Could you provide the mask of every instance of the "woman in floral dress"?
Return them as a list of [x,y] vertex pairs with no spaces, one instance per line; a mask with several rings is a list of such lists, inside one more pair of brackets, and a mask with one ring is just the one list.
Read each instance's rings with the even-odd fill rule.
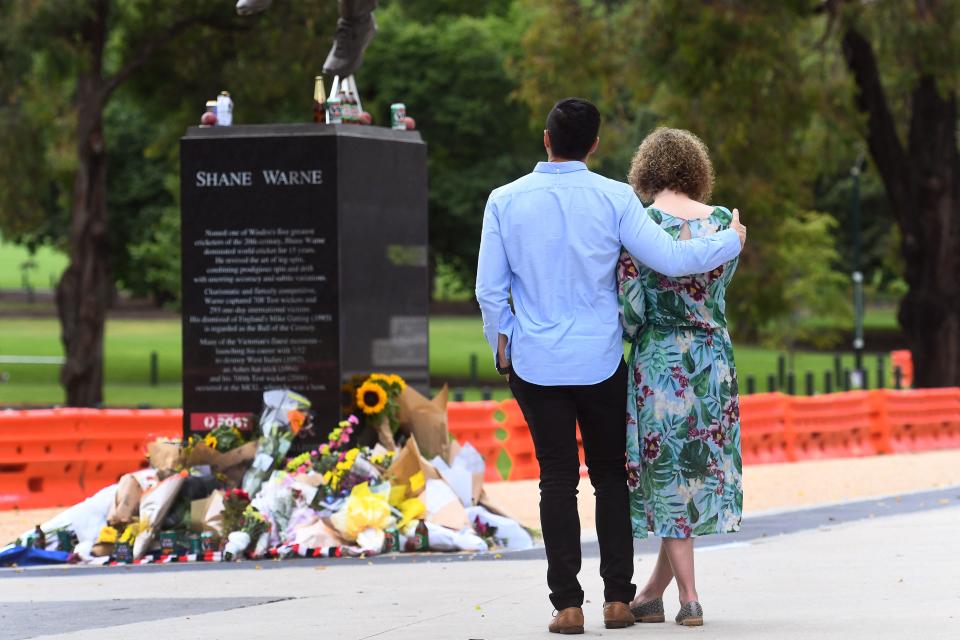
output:
[[[624,251],[618,267],[619,296],[626,339],[630,342],[627,432],[631,517],[635,537],[645,538],[649,530],[662,539],[659,557],[648,582],[631,605],[638,622],[663,622],[662,594],[673,578],[677,579],[681,608],[676,622],[687,625],[701,625],[703,617],[694,579],[693,539],[698,536],[738,531],[742,509],[742,491],[738,388],[732,347],[725,315],[725,292],[737,266],[736,259],[706,274],[676,278],[666,277],[639,264]],[[713,171],[706,148],[696,136],[684,130],[659,128],[641,143],[631,166],[629,181],[645,202],[654,201],[646,213],[676,239],[688,239],[711,234],[728,227],[733,216],[729,210],[704,204],[712,191]]]

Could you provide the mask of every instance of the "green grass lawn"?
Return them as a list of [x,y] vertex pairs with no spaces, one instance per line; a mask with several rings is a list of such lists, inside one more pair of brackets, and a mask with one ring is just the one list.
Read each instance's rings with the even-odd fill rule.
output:
[[[28,282],[35,290],[51,289],[51,283],[57,281],[67,264],[67,258],[64,253],[45,247],[38,250],[32,259],[37,266],[27,271]],[[23,274],[21,266],[32,257],[24,247],[3,242],[0,238],[0,289],[23,289]]]
[[[180,323],[176,320],[124,320],[109,320],[106,329],[105,375],[106,379],[105,400],[108,405],[127,406],[146,404],[154,406],[178,406],[180,402],[181,356]],[[499,399],[509,396],[506,389],[496,387],[503,380],[496,374],[487,345],[483,338],[479,317],[433,317],[430,322],[430,356],[431,378],[436,386],[449,379],[464,380],[468,379],[471,354],[476,354],[478,384],[495,386],[495,398]],[[0,371],[9,373],[9,381],[0,384],[0,404],[54,404],[63,402],[64,397],[57,381],[59,367],[49,365],[0,365]],[[0,355],[62,355],[58,322],[54,319],[0,318]],[[750,346],[737,346],[736,351],[738,370],[744,392],[748,375],[756,378],[756,391],[766,391],[766,376],[776,372],[778,351]],[[792,366],[797,373],[797,390],[802,393],[804,386],[803,375],[806,370],[814,371],[818,391],[822,390],[824,372],[833,369],[833,356],[827,353],[797,352]],[[149,385],[149,357],[154,350],[159,355],[159,385]],[[876,360],[871,355],[866,361],[871,383],[875,384]],[[479,389],[467,389],[466,400],[480,399]],[[843,361],[844,368],[853,368],[852,355],[845,355]],[[886,373],[887,385],[892,384],[892,374]]]

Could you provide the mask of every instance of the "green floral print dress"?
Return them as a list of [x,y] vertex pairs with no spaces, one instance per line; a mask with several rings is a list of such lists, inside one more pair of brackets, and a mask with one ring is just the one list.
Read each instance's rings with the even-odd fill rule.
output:
[[[630,344],[628,361],[627,454],[633,536],[644,539],[649,531],[660,537],[682,538],[739,531],[743,501],[738,388],[733,351],[725,316],[725,293],[737,266],[736,259],[705,274],[671,279],[640,265],[624,250],[618,265],[619,299],[625,338]],[[648,215],[676,239],[687,222],[692,238],[710,235],[729,226],[733,214],[719,206],[705,219],[686,221],[656,209],[648,209]]]

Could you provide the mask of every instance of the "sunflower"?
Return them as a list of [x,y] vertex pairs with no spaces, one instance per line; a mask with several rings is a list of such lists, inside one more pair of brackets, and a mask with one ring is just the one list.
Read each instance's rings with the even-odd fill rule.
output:
[[386,391],[377,383],[368,381],[361,385],[356,392],[356,397],[358,406],[365,414],[370,415],[377,414],[384,410],[387,404],[388,398]]
[[405,380],[401,376],[392,374],[388,376],[390,385],[395,385],[401,392],[407,387]]
[[383,382],[390,385],[391,381],[392,375],[390,375],[379,373],[372,373],[366,381],[373,382]]

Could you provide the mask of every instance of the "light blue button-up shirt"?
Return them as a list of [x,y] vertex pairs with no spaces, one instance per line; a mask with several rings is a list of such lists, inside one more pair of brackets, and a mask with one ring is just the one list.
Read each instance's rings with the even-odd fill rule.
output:
[[630,186],[590,172],[584,162],[538,162],[534,172],[491,192],[484,214],[476,286],[476,294],[483,314],[484,334],[496,357],[499,333],[508,336],[508,352],[514,372],[528,382],[547,386],[596,384],[614,375],[623,355],[615,275],[615,268],[623,245],[636,259],[658,272],[673,277],[709,271],[739,255],[741,247],[736,231],[726,230],[707,238],[675,241],[650,219]]

